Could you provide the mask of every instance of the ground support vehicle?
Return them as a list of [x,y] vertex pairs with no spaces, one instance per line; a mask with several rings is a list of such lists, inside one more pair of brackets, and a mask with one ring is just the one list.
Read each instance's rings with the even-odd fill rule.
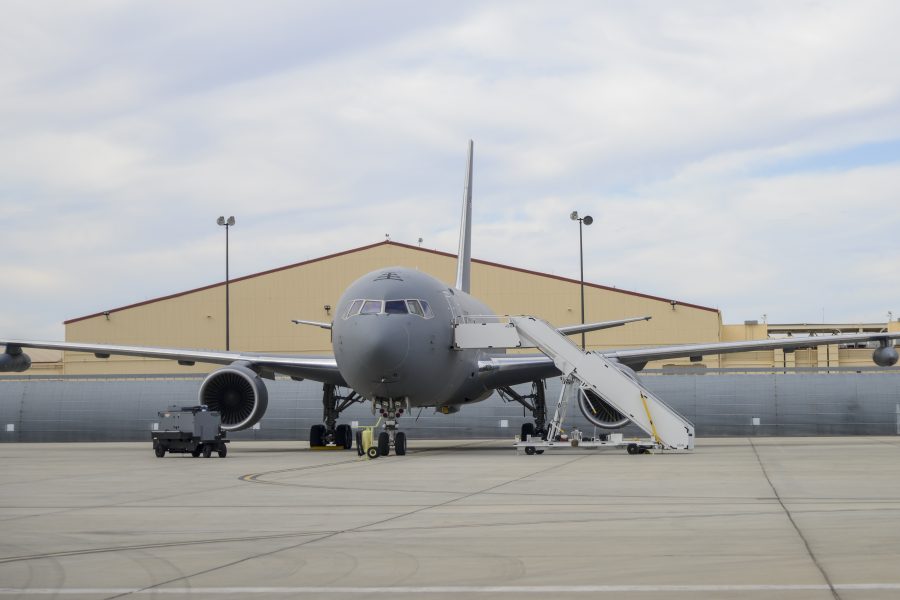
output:
[[570,449],[580,449],[625,448],[629,454],[639,454],[648,453],[652,450],[661,450],[662,446],[651,439],[624,439],[622,434],[614,433],[585,438],[580,430],[574,429],[567,436],[563,436],[555,440],[546,440],[538,436],[529,436],[523,442],[518,435],[514,445],[517,454],[523,452],[528,455],[542,454],[547,450]]
[[167,453],[190,453],[194,458],[202,455],[207,459],[214,451],[223,459],[227,454],[227,445],[226,432],[221,429],[221,415],[217,412],[208,410],[206,406],[181,407],[173,406],[166,410],[158,413],[160,420],[158,429],[151,432],[154,452],[160,459]]
[[359,427],[356,433],[356,441],[357,451],[359,456],[365,456],[370,459],[378,458],[381,454],[374,430],[382,420],[380,419],[374,426],[363,426]]

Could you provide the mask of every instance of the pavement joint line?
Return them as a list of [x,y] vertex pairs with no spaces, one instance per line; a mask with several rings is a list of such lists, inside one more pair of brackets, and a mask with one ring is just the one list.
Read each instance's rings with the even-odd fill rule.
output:
[[813,551],[807,539],[796,522],[791,512],[785,504],[771,479],[752,438],[748,438],[752,450],[757,460],[759,466],[766,480],[776,497],[780,505],[788,519],[803,543],[811,560],[821,574],[835,600],[843,600]]
[[[292,467],[256,473],[251,473],[239,476],[238,480],[243,482],[273,485],[279,485],[294,486],[299,485],[276,481],[268,481],[261,479],[264,476],[315,470],[325,467],[342,465],[347,464],[357,464],[361,465],[370,462],[368,458],[356,456],[352,458],[336,462],[326,463],[296,467]],[[481,444],[482,440],[435,448],[428,448],[419,450],[411,451],[405,460],[407,461],[422,455],[432,455],[436,453],[444,453],[451,450]],[[385,462],[380,464],[393,464]]]
[[333,532],[310,540],[306,540],[283,548],[279,548],[269,551],[244,557],[227,563],[218,565],[187,575],[182,575],[178,577],[141,588],[133,590],[127,590],[105,598],[105,600],[112,600],[133,594],[152,593],[159,591],[160,587],[179,581],[207,574],[221,569],[231,567],[252,560],[273,555],[282,551],[295,549],[314,542],[333,537],[341,532]]
[[199,540],[188,540],[173,542],[165,542],[126,546],[119,546],[81,549],[40,554],[5,557],[0,558],[0,564],[34,560],[51,559],[73,556],[119,552],[135,551],[185,546],[241,542],[286,539],[302,537],[320,536],[335,532],[329,531],[311,531],[240,537],[219,538]]
[[105,598],[105,600],[115,600],[132,594],[161,589],[165,585],[203,575],[249,561],[300,547],[337,536],[343,533],[359,532],[369,527],[375,526],[399,519],[431,509],[443,506],[513,483],[538,475],[552,469],[562,468],[585,458],[588,455],[581,455],[561,464],[553,464],[547,467],[507,481],[433,505],[421,507],[417,509],[345,530],[333,532],[289,546],[242,558],[225,564],[217,565],[189,575],[184,575],[141,588],[135,592],[127,591]]
[[605,593],[658,593],[691,592],[695,593],[712,592],[758,592],[825,591],[836,589],[843,591],[891,591],[900,590],[900,583],[841,583],[835,584],[662,584],[550,585],[530,585],[440,586],[377,586],[355,587],[344,586],[250,587],[90,588],[0,588],[0,595],[40,596],[53,595],[117,594],[114,598],[126,595],[311,595],[337,594],[354,595],[423,594],[542,594]]

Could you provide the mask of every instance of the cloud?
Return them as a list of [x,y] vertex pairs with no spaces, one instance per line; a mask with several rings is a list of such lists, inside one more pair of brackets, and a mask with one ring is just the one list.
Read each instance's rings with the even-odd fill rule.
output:
[[[221,280],[221,231],[213,224],[217,215],[236,215],[231,272],[240,275],[391,238],[454,252],[466,139],[476,139],[474,252],[479,258],[577,277],[577,233],[567,214],[575,209],[598,219],[585,233],[586,275],[594,281],[722,308],[727,322],[768,314],[771,320],[812,320],[823,308],[835,319],[881,319],[888,309],[900,314],[892,261],[896,256],[898,166],[893,146],[900,137],[900,75],[893,65],[900,43],[893,30],[900,8],[889,2],[791,4],[757,1],[738,5],[631,3],[621,5],[522,3],[413,4],[235,3],[223,12],[217,3],[159,4],[93,2],[13,5],[0,25],[0,158],[0,209],[6,249],[2,312],[18,311],[36,330],[61,336],[62,319]],[[53,279],[53,292],[35,283],[35,272]]]

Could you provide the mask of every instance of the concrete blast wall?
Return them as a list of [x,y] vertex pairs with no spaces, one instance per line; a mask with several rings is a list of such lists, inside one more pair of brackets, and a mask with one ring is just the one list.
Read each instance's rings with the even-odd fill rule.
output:
[[[897,368],[880,372],[827,374],[692,374],[650,375],[642,377],[642,383],[694,423],[698,436],[897,435],[900,399],[900,379]],[[119,441],[147,440],[157,412],[172,404],[187,406],[196,404],[201,377],[119,377],[93,378],[26,378],[0,381],[0,441],[17,442]],[[435,414],[430,408],[401,418],[401,427],[414,438],[513,438],[526,418],[519,404],[506,404],[496,395],[485,402],[465,407],[454,415]],[[231,439],[307,440],[309,428],[322,420],[321,384],[280,380],[265,382],[270,392],[269,408],[258,429],[230,434]],[[370,406],[366,403],[344,411],[343,422],[375,423]],[[568,424],[587,432],[593,431],[574,406],[570,408]],[[548,381],[547,399],[551,416],[560,387],[558,379]],[[628,435],[639,435],[637,430],[626,430]]]

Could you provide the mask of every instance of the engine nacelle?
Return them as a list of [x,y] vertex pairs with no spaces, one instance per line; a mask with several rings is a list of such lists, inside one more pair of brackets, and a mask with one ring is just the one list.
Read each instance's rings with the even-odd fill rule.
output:
[[5,353],[0,354],[0,372],[23,372],[27,370],[31,367],[32,362],[29,356],[22,351],[21,347],[9,345],[6,349]]
[[268,395],[267,389],[258,374],[243,364],[236,363],[209,373],[199,389],[199,402],[208,406],[209,410],[220,412],[223,430],[230,431],[238,431],[251,427],[260,421],[267,409]]
[[895,347],[891,346],[882,346],[873,351],[873,360],[877,366],[888,367],[895,365],[898,361],[898,353]]
[[616,429],[624,426],[630,422],[630,419],[626,417],[602,398],[590,390],[585,389],[579,393],[578,406],[582,413],[588,421],[600,428],[607,429]]

